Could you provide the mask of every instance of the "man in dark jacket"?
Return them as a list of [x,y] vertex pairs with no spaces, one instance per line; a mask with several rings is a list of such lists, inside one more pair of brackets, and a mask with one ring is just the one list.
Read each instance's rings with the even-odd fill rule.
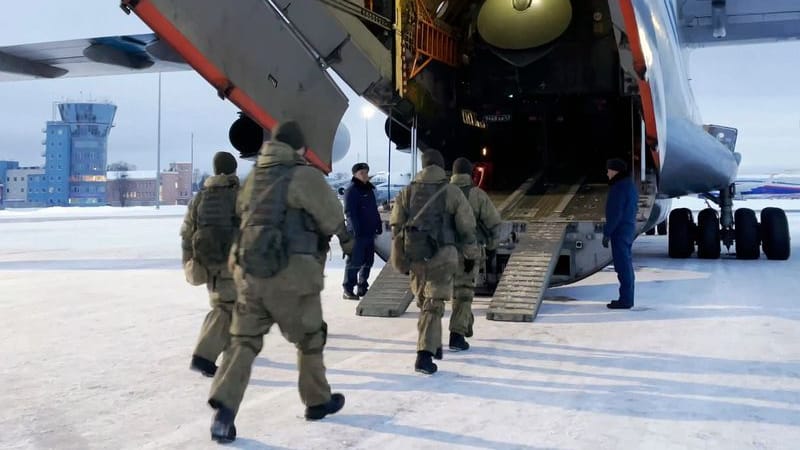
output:
[[612,301],[606,306],[610,309],[630,309],[634,303],[634,283],[635,279],[632,261],[632,246],[636,231],[636,216],[638,208],[638,192],[626,163],[620,159],[612,159],[607,161],[607,174],[610,186],[606,207],[606,221],[602,243],[607,249],[610,241],[612,250],[613,262],[620,284],[618,300]]
[[378,212],[375,194],[375,187],[369,182],[369,167],[365,162],[355,164],[352,168],[353,177],[350,185],[346,190],[344,196],[344,207],[348,231],[355,237],[355,244],[353,252],[347,259],[343,287],[343,298],[355,300],[366,295],[370,270],[374,261],[374,242],[376,234],[382,234],[382,222]]

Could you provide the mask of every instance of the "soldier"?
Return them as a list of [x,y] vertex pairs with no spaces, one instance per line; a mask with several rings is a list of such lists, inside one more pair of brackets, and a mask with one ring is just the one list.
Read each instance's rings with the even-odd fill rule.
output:
[[[501,219],[499,213],[485,192],[478,187],[473,185],[472,176],[472,165],[468,159],[462,157],[455,160],[453,166],[451,183],[461,189],[472,208],[476,222],[476,238],[481,254],[481,261],[487,260],[487,267],[493,267],[496,260],[496,250],[498,243],[498,236]],[[464,253],[459,252],[459,268],[455,276],[452,303],[452,313],[449,326],[450,333],[449,348],[453,351],[460,351],[469,349],[469,345],[464,338],[472,336],[474,319],[471,308],[474,293],[477,268],[466,270]],[[484,255],[484,246],[486,251]]]
[[431,375],[437,371],[437,365],[431,360],[434,356],[441,360],[442,332],[441,319],[444,312],[444,302],[453,296],[453,278],[458,267],[458,251],[456,246],[460,246],[464,256],[464,271],[471,272],[476,260],[480,255],[475,240],[475,220],[471,207],[459,188],[448,182],[441,153],[433,149],[424,152],[422,162],[423,169],[411,184],[399,193],[390,220],[394,238],[392,262],[396,269],[404,273],[411,272],[411,287],[420,310],[418,325],[419,332],[415,371]]
[[636,231],[636,216],[638,208],[638,192],[626,163],[620,159],[609,159],[607,163],[607,175],[609,179],[610,188],[606,205],[606,222],[603,235],[602,245],[607,248],[611,244],[614,267],[620,283],[619,298],[607,304],[608,309],[629,309],[633,307],[634,301],[634,288],[635,276],[632,261],[632,246]]
[[214,176],[205,179],[204,187],[192,201],[187,211],[181,231],[184,269],[187,280],[192,285],[206,284],[212,309],[205,318],[197,345],[193,353],[190,368],[208,377],[213,377],[217,369],[216,360],[230,342],[229,328],[231,321],[231,312],[237,295],[233,277],[227,266],[229,250],[238,233],[240,221],[236,211],[236,198],[239,187],[239,180],[236,174],[237,160],[228,152],[217,152],[213,159]]
[[242,219],[239,237],[232,250],[230,260],[239,294],[231,326],[231,345],[213,382],[208,403],[216,410],[211,429],[211,439],[220,442],[232,442],[236,436],[234,421],[250,377],[252,363],[262,348],[264,336],[276,322],[284,336],[297,347],[299,378],[298,387],[307,420],[318,420],[341,409],[345,400],[342,394],[332,393],[325,374],[323,355],[327,334],[327,324],[323,321],[320,292],[323,288],[323,269],[330,237],[336,234],[346,255],[352,251],[353,240],[346,231],[341,203],[327,184],[321,172],[304,162],[305,144],[302,132],[296,122],[287,122],[273,129],[273,140],[262,145],[255,167],[244,183],[237,202]]

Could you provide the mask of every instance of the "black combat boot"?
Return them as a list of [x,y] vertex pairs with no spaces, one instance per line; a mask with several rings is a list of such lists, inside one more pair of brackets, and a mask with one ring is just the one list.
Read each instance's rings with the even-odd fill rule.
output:
[[451,351],[464,351],[469,349],[469,345],[462,334],[451,332],[450,331],[449,347]]
[[633,305],[632,303],[623,303],[618,300],[613,300],[615,301],[612,301],[606,305],[608,309],[630,309],[634,306]]
[[435,373],[438,369],[437,365],[432,361],[433,353],[426,351],[418,351],[416,360],[415,365],[415,371],[429,375]]
[[236,429],[234,423],[235,415],[233,411],[218,402],[209,401],[216,410],[216,413],[210,429],[211,435],[211,439],[219,443],[228,443],[233,442],[236,438]]
[[438,360],[442,360],[443,358],[443,353],[442,348],[441,346],[437,348],[437,349],[433,356],[434,359]]
[[217,370],[217,366],[211,361],[202,357],[195,355],[193,355],[191,360],[190,369],[199,372],[203,375],[207,377],[214,377]]
[[343,293],[343,299],[350,300],[359,300],[359,296],[358,296],[354,293],[351,291],[345,290]]
[[330,400],[326,403],[319,405],[307,407],[305,411],[305,418],[310,421],[319,420],[323,418],[327,415],[336,413],[345,405],[345,398],[343,394],[339,393],[333,393]]

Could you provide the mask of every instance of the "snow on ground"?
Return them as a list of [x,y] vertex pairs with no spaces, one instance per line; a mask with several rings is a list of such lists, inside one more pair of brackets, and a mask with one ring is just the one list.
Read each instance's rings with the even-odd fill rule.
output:
[[17,222],[21,220],[29,221],[58,219],[65,220],[80,220],[88,218],[92,219],[102,217],[145,217],[182,216],[186,210],[186,206],[176,205],[164,205],[157,209],[152,206],[114,207],[108,206],[86,207],[61,207],[39,208],[7,208],[0,211],[0,223],[7,222]]
[[[413,373],[417,310],[413,305],[401,318],[361,318],[354,314],[356,303],[340,299],[343,263],[337,247],[329,260],[323,304],[331,333],[325,355],[331,386],[348,397],[343,411],[317,423],[306,423],[296,390],[295,351],[276,331],[267,336],[237,421],[240,438],[230,447],[256,449],[376,449],[442,448],[465,449],[634,449],[667,448],[738,449],[794,449],[800,441],[800,311],[798,306],[800,238],[800,214],[790,214],[794,256],[790,261],[676,260],[666,259],[666,237],[646,236],[636,240],[637,306],[633,311],[608,311],[604,304],[616,295],[616,275],[607,269],[577,284],[551,290],[534,324],[485,321],[487,301],[476,302],[476,333],[470,351],[458,354],[446,352],[438,373],[430,377]],[[217,448],[209,439],[211,412],[205,403],[210,381],[187,369],[191,352],[208,305],[204,289],[186,285],[180,268],[179,215],[156,217],[151,208],[148,217],[102,217],[76,221],[0,221],[0,334],[3,362],[0,372],[0,448],[116,449]]]

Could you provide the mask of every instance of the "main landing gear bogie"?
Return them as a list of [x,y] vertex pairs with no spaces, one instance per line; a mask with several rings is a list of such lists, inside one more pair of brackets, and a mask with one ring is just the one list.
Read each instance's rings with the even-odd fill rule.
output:
[[763,209],[760,214],[760,224],[754,211],[748,208],[738,208],[732,218],[732,227],[720,226],[725,220],[720,217],[720,213],[715,208],[707,208],[699,212],[696,224],[690,209],[684,208],[674,209],[669,216],[668,250],[670,258],[689,258],[697,250],[698,257],[702,259],[718,259],[721,254],[721,244],[724,243],[728,249],[735,243],[736,258],[744,260],[759,259],[762,249],[768,260],[787,260],[790,256],[790,234],[785,212],[781,208],[769,207]]

